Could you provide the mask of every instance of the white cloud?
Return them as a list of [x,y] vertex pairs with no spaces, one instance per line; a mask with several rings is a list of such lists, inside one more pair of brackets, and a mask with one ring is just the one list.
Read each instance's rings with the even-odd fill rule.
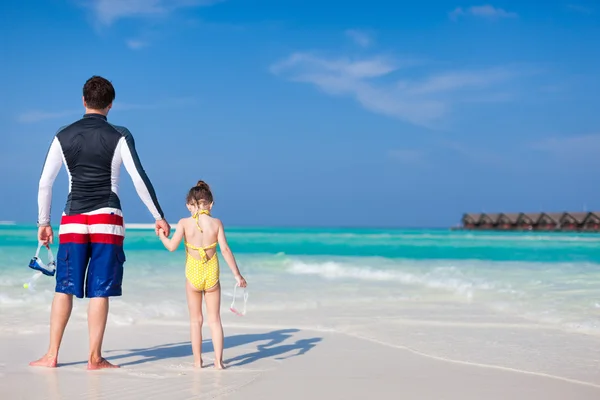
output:
[[[463,94],[479,93],[486,88],[486,95],[494,95],[493,90],[519,74],[515,68],[493,68],[481,70],[444,72],[427,76],[423,80],[412,77],[404,71],[405,67],[415,64],[409,60],[398,61],[383,57],[376,57],[356,59],[344,58],[326,58],[307,53],[294,53],[286,59],[271,66],[271,72],[288,80],[311,84],[329,95],[351,97],[366,109],[373,112],[393,117],[421,126],[432,127],[446,115],[455,103],[468,100]],[[403,79],[399,80],[393,76],[405,73]]]
[[324,59],[305,53],[295,53],[285,60],[272,66],[271,71],[276,74],[286,76],[293,81],[313,84],[326,93],[336,96],[349,96],[355,98],[362,106],[371,111],[400,118],[419,125],[425,125],[444,114],[444,105],[438,102],[429,100],[413,101],[403,96],[402,92],[390,85],[381,85],[374,83],[373,79],[385,76],[397,70],[397,66],[388,60],[377,58],[359,60],[341,59]]
[[491,19],[508,18],[514,18],[518,17],[518,14],[514,12],[509,12],[501,8],[497,8],[491,5],[482,5],[480,6],[472,6],[465,9],[461,7],[457,7],[456,9],[449,13],[450,18],[454,20],[464,16],[471,16]]
[[372,43],[372,39],[370,35],[366,32],[360,30],[350,29],[345,31],[345,34],[351,39],[358,45],[362,47],[367,47],[371,45]]
[[100,24],[105,25],[110,25],[116,21],[123,18],[135,18],[166,15],[179,8],[205,6],[212,5],[220,0],[91,0],[85,3],[94,13]]
[[432,76],[419,83],[411,85],[410,83],[401,82],[400,85],[406,88],[413,94],[423,94],[447,92],[466,89],[482,89],[504,81],[508,80],[516,75],[517,71],[511,68],[503,67],[490,68],[490,69],[467,71],[456,71],[446,72]]
[[131,49],[134,50],[138,50],[146,47],[150,44],[149,43],[145,41],[136,39],[131,39],[126,41],[127,46]]

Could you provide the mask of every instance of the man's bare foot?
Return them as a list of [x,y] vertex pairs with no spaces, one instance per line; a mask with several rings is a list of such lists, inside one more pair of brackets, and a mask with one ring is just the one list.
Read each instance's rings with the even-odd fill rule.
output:
[[57,356],[49,354],[47,354],[38,360],[29,363],[30,366],[39,367],[57,368]]
[[215,360],[214,364],[214,368],[218,370],[222,370],[226,368],[222,361],[217,361]]
[[87,369],[90,370],[108,369],[121,368],[117,365],[111,364],[110,362],[103,358],[93,361],[89,360]]
[[203,362],[202,357],[197,363],[195,360],[194,365],[194,367],[197,368],[203,368]]

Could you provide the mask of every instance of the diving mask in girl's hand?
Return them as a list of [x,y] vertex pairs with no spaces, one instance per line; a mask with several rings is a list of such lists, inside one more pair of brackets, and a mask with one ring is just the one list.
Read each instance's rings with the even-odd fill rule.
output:
[[246,308],[248,297],[248,293],[246,289],[247,288],[243,288],[243,296],[244,302],[243,309],[244,310],[240,311],[235,307],[236,291],[238,287],[237,282],[234,288],[233,295],[233,299],[229,310],[239,316],[244,316],[246,313]]
[[44,263],[39,256],[40,251],[42,247],[47,247],[43,243],[40,242],[37,250],[35,256],[30,260],[29,267],[35,270],[39,271],[45,275],[50,276],[54,276],[56,268],[54,257],[52,252],[49,246],[47,248],[48,250],[48,264]]

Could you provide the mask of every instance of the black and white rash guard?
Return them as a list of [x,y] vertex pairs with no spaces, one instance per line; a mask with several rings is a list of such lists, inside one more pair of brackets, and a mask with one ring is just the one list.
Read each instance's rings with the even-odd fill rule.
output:
[[104,115],[90,113],[74,123],[60,129],[53,140],[47,154],[39,184],[38,201],[38,225],[50,225],[50,217],[53,183],[64,162],[69,178],[69,192],[64,212],[67,216],[85,213],[107,207],[121,209],[118,193],[120,169],[122,163],[131,177],[138,194],[156,220],[162,219],[164,216],[157,199],[154,189],[143,168],[136,151],[133,137],[127,128],[110,124]]

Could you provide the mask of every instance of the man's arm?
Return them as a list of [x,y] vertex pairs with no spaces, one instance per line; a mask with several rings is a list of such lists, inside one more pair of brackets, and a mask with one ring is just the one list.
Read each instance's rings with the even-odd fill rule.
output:
[[62,149],[57,137],[54,137],[47,154],[39,182],[38,197],[38,226],[50,226],[52,195],[52,190],[53,184],[58,174],[63,163]]
[[[154,189],[147,175],[144,170],[136,150],[133,137],[129,131],[125,130],[123,134],[122,142],[120,148],[123,163],[133,182],[139,196],[153,216],[156,221],[164,220],[164,215],[159,203]],[[167,236],[170,229],[167,228]]]

